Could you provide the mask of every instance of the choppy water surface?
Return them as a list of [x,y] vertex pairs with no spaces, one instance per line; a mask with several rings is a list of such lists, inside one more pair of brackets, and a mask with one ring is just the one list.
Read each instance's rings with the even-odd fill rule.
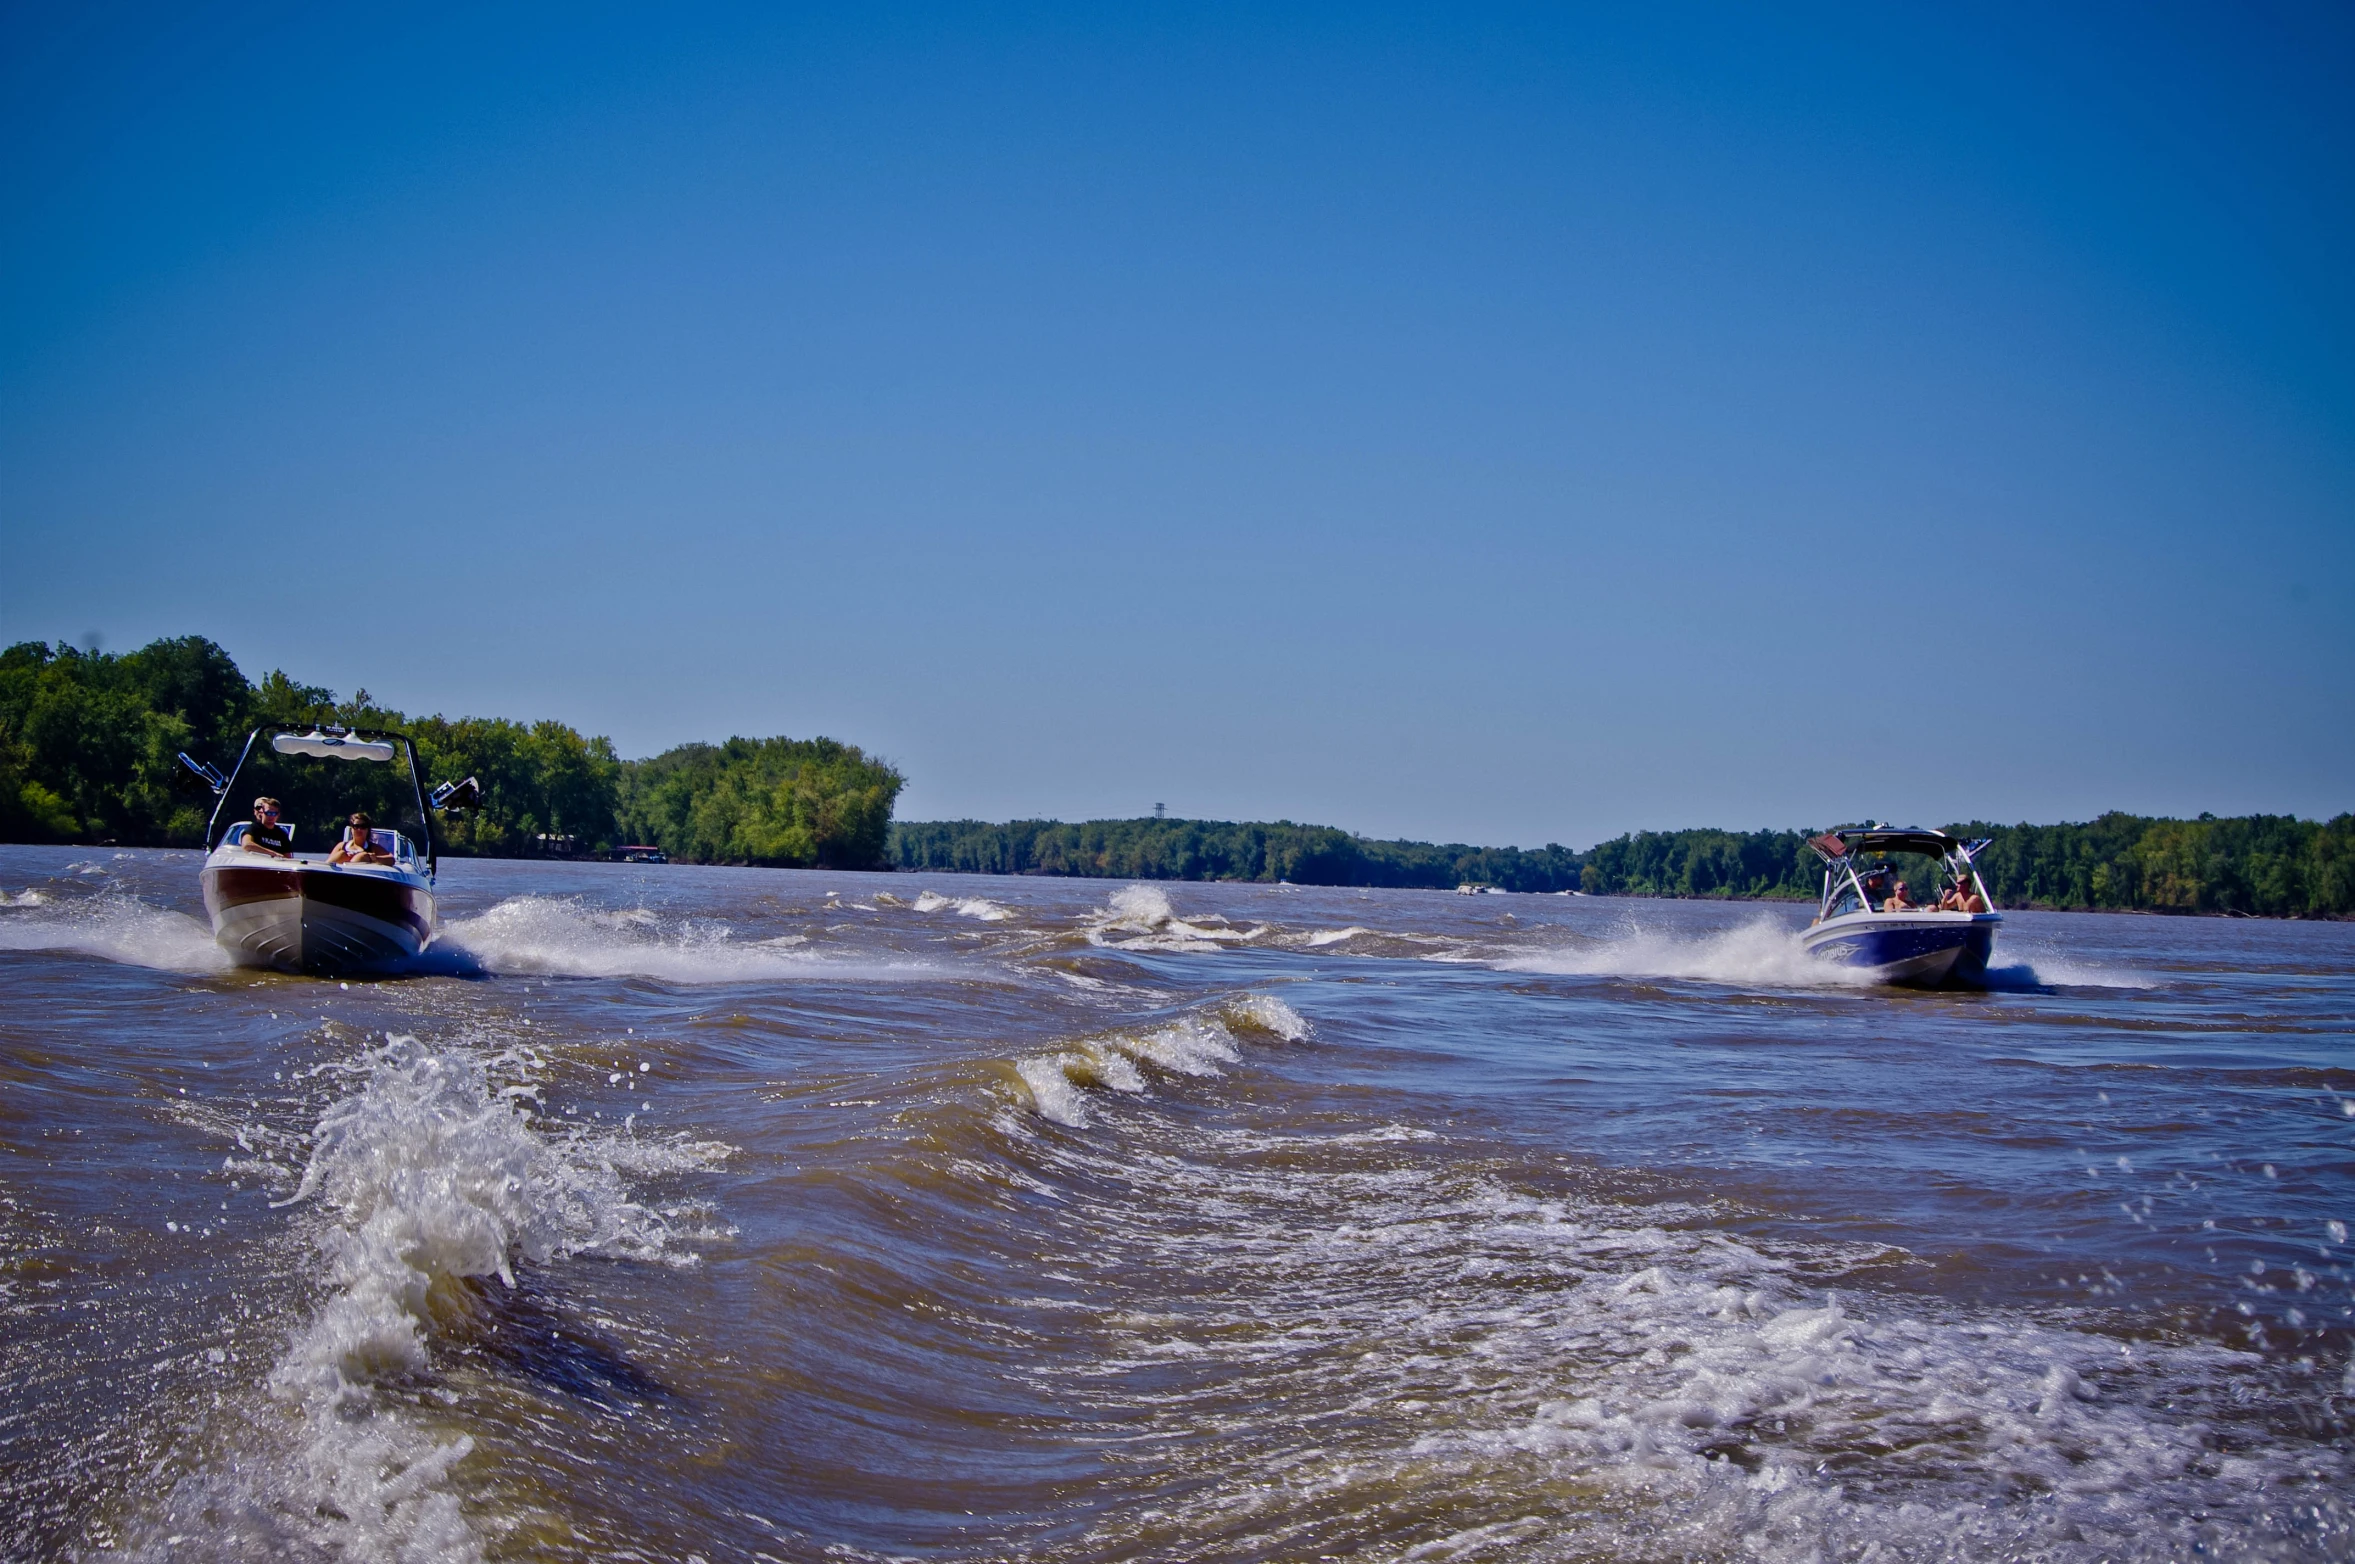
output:
[[1998,944],[1999,992],[1913,995],[1840,986],[1797,954],[1788,909],[1545,897],[457,862],[442,877],[447,938],[427,973],[351,985],[227,970],[202,927],[191,853],[0,852],[0,1555],[189,1558],[1681,1559],[2350,1557],[2350,1222],[2355,1220],[2355,926],[2015,915]]

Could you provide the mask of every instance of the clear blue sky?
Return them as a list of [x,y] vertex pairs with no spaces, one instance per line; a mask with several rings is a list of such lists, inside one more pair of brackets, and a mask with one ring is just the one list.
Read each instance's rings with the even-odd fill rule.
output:
[[840,736],[906,768],[902,817],[1173,814],[1322,820],[1381,835],[1579,845],[1632,827],[2355,809],[2355,12],[2319,5],[1968,8],[1624,7],[1609,11],[547,7],[9,8],[0,41],[0,639],[212,635],[240,660],[419,711],[565,718],[635,754],[730,733]]

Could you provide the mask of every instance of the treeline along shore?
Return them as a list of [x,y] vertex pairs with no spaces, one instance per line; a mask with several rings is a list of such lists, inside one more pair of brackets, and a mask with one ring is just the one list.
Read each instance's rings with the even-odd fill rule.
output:
[[[0,652],[0,841],[196,846],[213,800],[175,762],[183,748],[227,768],[250,728],[272,723],[397,729],[412,735],[431,780],[480,779],[483,807],[438,826],[445,852],[514,857],[545,852],[550,838],[584,854],[648,843],[681,862],[1444,889],[1471,882],[1517,891],[1634,896],[1812,900],[1822,872],[1802,830],[1739,832],[1706,829],[1631,833],[1582,851],[1377,840],[1319,824],[1171,819],[892,822],[904,778],[894,767],[834,739],[733,738],[632,761],[562,722],[402,715],[359,691],[348,701],[277,671],[251,682],[214,642],[183,636],[119,655],[28,641]],[[2355,916],[2355,816],[2158,819],[2113,813],[2083,824],[1950,824],[1954,834],[1995,838],[1978,862],[1991,894],[2003,906],[2329,918]],[[282,786],[321,790],[289,801],[292,815],[321,829],[336,808],[363,807],[390,818],[401,813],[392,767],[339,766],[286,775]],[[1928,864],[1901,865],[1928,885]]]
[[1469,882],[1522,891],[1582,890],[1581,856],[1556,844],[1535,850],[1366,839],[1336,828],[1283,821],[1243,823],[1153,818],[1066,823],[1051,821],[898,823],[892,828],[892,858],[901,869],[986,874],[1065,875],[1139,879],[1228,880],[1347,886],[1450,888]]
[[[488,856],[607,852],[624,843],[652,844],[679,861],[884,869],[891,811],[905,780],[895,768],[833,739],[741,738],[684,745],[647,759],[621,760],[609,741],[556,721],[407,715],[376,703],[364,689],[348,700],[275,671],[251,682],[217,644],[194,636],[162,640],[120,656],[28,641],[0,651],[0,840],[198,846],[214,800],[175,760],[183,749],[228,770],[251,729],[270,724],[400,730],[412,737],[429,782],[475,776],[482,783],[482,807],[436,821],[444,852]],[[388,821],[415,814],[399,767],[338,763],[276,770],[240,793],[274,791],[313,841],[338,811],[361,807]],[[249,796],[232,800],[232,818],[244,818]]]
[[[1322,826],[1140,818],[1069,824],[1051,821],[898,823],[891,830],[892,858],[901,869],[1153,879],[1288,881],[1301,884],[1448,888],[1471,882],[1517,891],[1688,898],[1815,900],[1823,872],[1806,839],[1818,829],[1741,833],[1709,829],[1631,833],[1576,853],[1555,844],[1534,850],[1369,839]],[[1953,824],[1952,834],[1995,839],[1977,860],[1991,896],[2008,907],[2320,917],[2355,916],[2355,814],[2320,822],[2273,816],[2173,821],[2113,813],[2083,824],[2031,825]],[[1898,860],[1919,887],[1935,883],[1928,861]]]

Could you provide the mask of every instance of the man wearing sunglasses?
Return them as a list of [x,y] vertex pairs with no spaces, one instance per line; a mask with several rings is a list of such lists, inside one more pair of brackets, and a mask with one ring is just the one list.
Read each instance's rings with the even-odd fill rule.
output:
[[291,836],[279,823],[280,807],[276,799],[265,796],[256,799],[254,806],[255,823],[248,828],[241,844],[245,850],[291,859]]

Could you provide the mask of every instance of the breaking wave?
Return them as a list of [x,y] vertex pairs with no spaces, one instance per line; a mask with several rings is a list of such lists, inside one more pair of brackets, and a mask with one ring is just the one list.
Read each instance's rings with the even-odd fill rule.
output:
[[1086,937],[1091,944],[1119,950],[1206,953],[1259,940],[1270,931],[1264,924],[1239,929],[1217,914],[1179,918],[1165,892],[1154,886],[1140,883],[1125,886],[1110,897],[1108,908],[1099,909],[1086,926]]
[[299,1175],[278,1157],[289,1136],[239,1136],[250,1155],[224,1166],[293,1189],[277,1205],[309,1208],[328,1296],[274,1366],[247,1436],[215,1463],[181,1480],[134,1526],[127,1551],[133,1558],[479,1560],[483,1546],[463,1515],[450,1476],[474,1449],[470,1436],[437,1428],[417,1411],[421,1397],[385,1393],[430,1374],[433,1338],[466,1325],[489,1278],[512,1289],[518,1268],[580,1253],[683,1267],[699,1263],[674,1218],[635,1200],[624,1176],[709,1167],[730,1148],[585,1130],[544,1136],[523,1107],[538,1060],[520,1052],[485,1061],[459,1048],[436,1052],[410,1037],[394,1037],[347,1070],[360,1084],[320,1117]]
[[982,897],[951,898],[928,890],[921,893],[912,905],[914,912],[926,913],[948,910],[984,922],[1008,921],[1015,916],[1010,910],[998,903]]
[[1148,1073],[1211,1078],[1242,1059],[1241,1043],[1253,1033],[1287,1042],[1299,1042],[1311,1035],[1308,1023],[1288,1005],[1273,996],[1255,994],[1236,997],[1211,1010],[1184,1015],[1150,1028],[1116,1031],[1071,1042],[1053,1053],[1022,1058],[1013,1066],[1034,1111],[1049,1122],[1082,1128],[1093,1120],[1086,1096],[1091,1090],[1140,1095],[1148,1089]]

